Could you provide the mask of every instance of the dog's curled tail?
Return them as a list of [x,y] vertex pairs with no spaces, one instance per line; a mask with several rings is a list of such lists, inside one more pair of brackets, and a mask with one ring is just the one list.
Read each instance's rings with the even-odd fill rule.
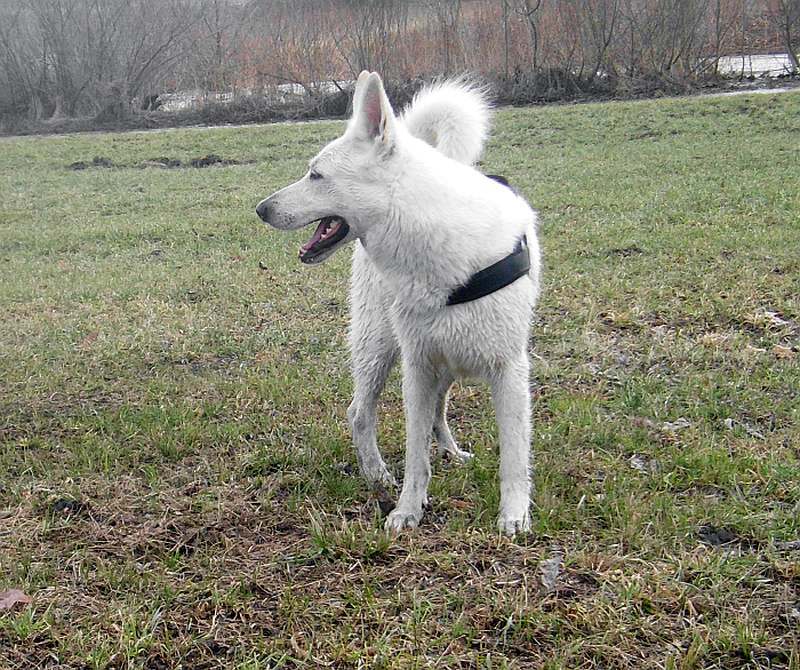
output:
[[411,104],[403,113],[404,124],[411,134],[423,140],[450,158],[469,165],[476,163],[482,153],[489,133],[491,111],[486,89],[464,77],[436,82],[425,87],[416,94]]

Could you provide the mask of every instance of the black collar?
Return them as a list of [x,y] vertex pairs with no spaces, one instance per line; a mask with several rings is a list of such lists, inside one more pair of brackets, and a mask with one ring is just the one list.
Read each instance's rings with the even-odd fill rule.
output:
[[[526,235],[518,240],[513,251],[506,257],[472,275],[465,284],[454,290],[449,296],[447,302],[448,306],[460,304],[478,299],[504,288],[529,272],[530,268],[530,258]],[[491,178],[511,188],[506,179],[497,175],[486,175]]]

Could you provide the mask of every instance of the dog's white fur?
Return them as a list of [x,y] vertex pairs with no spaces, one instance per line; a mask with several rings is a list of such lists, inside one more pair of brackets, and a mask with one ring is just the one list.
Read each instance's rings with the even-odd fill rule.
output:
[[[481,154],[488,133],[489,109],[482,92],[464,81],[442,82],[422,91],[401,118],[395,117],[378,74],[362,72],[354,92],[353,115],[343,136],[327,145],[310,163],[310,174],[261,202],[258,213],[270,224],[284,231],[301,227],[320,218],[335,215],[346,219],[350,231],[344,240],[315,259],[320,262],[351,240],[356,240],[350,293],[351,315],[350,343],[355,390],[348,414],[359,464],[365,477],[372,482],[394,483],[376,443],[376,404],[394,360],[401,358],[407,435],[404,481],[397,505],[385,524],[393,532],[416,526],[422,517],[430,475],[429,449],[432,432],[441,451],[465,461],[470,455],[458,448],[448,428],[445,415],[448,390],[456,377],[478,377],[490,383],[499,428],[501,495],[498,528],[509,535],[530,529],[530,416],[528,343],[530,320],[539,289],[539,248],[536,235],[536,215],[523,198],[471,167]],[[447,296],[479,270],[508,255],[522,236],[526,234],[532,263],[530,273],[497,292],[471,302],[447,307]]]

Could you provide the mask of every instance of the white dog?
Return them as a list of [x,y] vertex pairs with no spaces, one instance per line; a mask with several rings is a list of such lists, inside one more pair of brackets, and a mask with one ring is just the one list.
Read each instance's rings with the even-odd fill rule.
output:
[[[351,241],[355,241],[350,295],[352,318],[350,336],[355,396],[348,410],[359,465],[365,477],[373,483],[394,483],[376,444],[376,405],[388,374],[400,354],[407,431],[404,479],[400,498],[385,524],[392,532],[415,527],[423,516],[431,470],[429,452],[432,433],[440,450],[465,461],[470,455],[456,447],[445,418],[447,392],[456,377],[478,377],[490,383],[499,430],[501,495],[498,528],[509,536],[530,529],[530,409],[528,344],[530,320],[538,291],[540,266],[535,213],[513,190],[473,168],[488,135],[489,109],[483,93],[463,81],[438,83],[421,91],[401,118],[395,116],[378,74],[363,72],[356,83],[352,117],[344,134],[311,159],[307,175],[261,202],[256,209],[262,220],[280,230],[294,230],[316,222],[315,234],[300,248],[300,261],[317,264]],[[460,303],[453,297],[486,268],[507,278],[501,287],[484,282]],[[515,255],[517,274],[508,276],[509,260]]]

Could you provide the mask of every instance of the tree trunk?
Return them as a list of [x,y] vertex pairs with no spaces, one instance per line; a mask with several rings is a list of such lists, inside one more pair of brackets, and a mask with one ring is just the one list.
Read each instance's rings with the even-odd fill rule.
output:
[[55,94],[55,102],[54,109],[49,120],[53,121],[58,120],[65,118],[64,107],[64,100],[63,95],[59,94]]
[[798,62],[797,48],[794,42],[792,31],[793,24],[800,24],[800,0],[786,0],[780,4],[783,15],[783,23],[785,47],[793,69],[793,73],[797,73],[800,68],[800,62]]

